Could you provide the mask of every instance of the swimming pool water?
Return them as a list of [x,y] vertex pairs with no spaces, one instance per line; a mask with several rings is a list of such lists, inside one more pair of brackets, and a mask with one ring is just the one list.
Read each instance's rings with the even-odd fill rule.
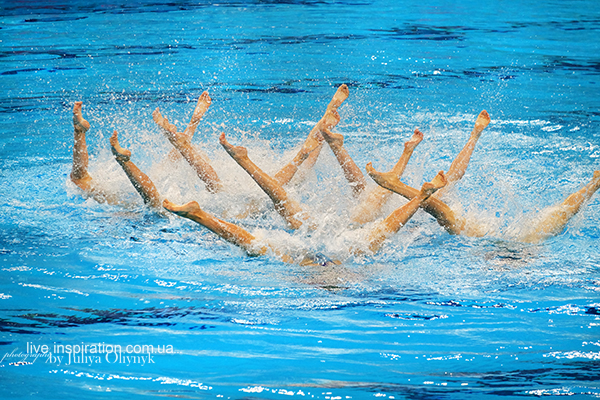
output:
[[[522,244],[511,239],[535,213],[562,200],[590,179],[600,156],[599,46],[600,10],[595,1],[538,2],[354,1],[319,1],[121,2],[1,2],[0,125],[0,398],[35,397],[53,399],[171,397],[201,398],[444,399],[516,398],[548,396],[599,397],[600,200],[597,194],[569,224],[566,232],[539,245]],[[257,187],[217,144],[218,133],[225,131],[232,143],[247,146],[253,159],[271,173],[290,160],[342,82],[351,87],[337,129],[359,167],[371,161],[379,171],[389,170],[416,126],[426,134],[406,170],[405,181],[415,187],[449,165],[466,140],[478,113],[485,108],[493,118],[478,144],[467,173],[446,200],[491,229],[485,239],[449,235],[428,215],[420,212],[374,256],[348,257],[348,250],[363,231],[348,227],[348,209],[355,203],[331,152],[325,148],[315,168],[288,188],[321,222],[315,233],[290,232]],[[318,268],[284,264],[273,256],[251,258],[193,222],[146,209],[109,152],[108,139],[114,128],[140,168],[149,174],[163,196],[179,204],[196,199],[204,209],[290,249],[323,253],[344,260],[341,266]],[[185,163],[168,160],[169,145],[150,118],[156,106],[182,129],[204,89],[214,99],[193,140],[209,155],[228,190],[211,196]],[[92,127],[88,134],[91,175],[128,200],[126,206],[107,206],[84,199],[69,181],[72,139],[71,108],[80,99]],[[236,216],[250,200],[259,205],[259,212],[246,220]],[[66,346],[87,346],[85,354],[66,354]],[[387,212],[404,203],[395,197]],[[107,350],[122,346],[120,358]]]

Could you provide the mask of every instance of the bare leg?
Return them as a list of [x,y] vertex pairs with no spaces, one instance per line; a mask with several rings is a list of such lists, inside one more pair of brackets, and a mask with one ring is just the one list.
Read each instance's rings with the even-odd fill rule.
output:
[[446,185],[447,182],[443,172],[441,170],[432,181],[424,183],[418,195],[416,196],[407,203],[393,212],[372,230],[367,239],[369,246],[369,250],[375,253],[381,246],[384,240],[394,234],[407,223],[420,207],[422,203],[430,197],[437,190]]
[[341,105],[349,96],[349,90],[347,84],[343,84],[338,87],[332,99],[327,107],[326,112],[335,112]]
[[[308,159],[306,163],[311,168],[316,161],[323,145],[323,138],[320,133],[320,126],[324,125],[323,117],[311,131],[302,147],[292,161],[275,174],[274,179],[278,181],[282,186],[288,183],[293,177],[297,171],[299,166],[303,164]],[[329,113],[336,113],[338,108],[349,97],[349,91],[347,85],[343,84],[337,90],[326,110],[325,115]],[[339,121],[339,117],[334,125],[326,126],[331,130]]]
[[310,165],[313,166],[317,159],[323,145],[323,140],[315,126],[310,133],[302,147],[291,162],[286,165],[275,174],[273,178],[282,186],[290,182],[297,172],[299,167],[310,157],[313,161]]
[[201,118],[211,104],[211,100],[207,92],[203,92],[199,99],[190,123],[183,133],[177,132],[177,127],[169,122],[167,118],[162,116],[158,108],[153,113],[153,120],[163,129],[163,133],[186,160],[195,171],[200,179],[204,181],[209,191],[213,193],[218,192],[222,186],[219,178],[207,159],[197,152],[195,150],[191,144],[191,139]]
[[[340,134],[334,133],[325,127],[323,126],[320,131],[325,140],[328,144],[336,157],[344,173],[345,178],[346,178],[353,190],[354,195],[357,196],[363,192],[366,186],[366,181],[362,172],[352,159],[343,145],[344,141],[344,137]],[[328,113],[325,118],[330,120],[333,119],[339,119],[339,115],[331,113]]]
[[122,168],[125,173],[146,204],[154,208],[160,208],[160,196],[155,186],[148,176],[138,169],[138,168],[134,163],[130,161],[131,152],[121,147],[118,142],[118,135],[116,130],[110,138],[111,149],[116,160]]
[[304,167],[305,171],[310,171],[314,166],[318,160],[321,151],[324,144],[324,140],[314,152],[313,150],[310,154],[302,164]]
[[[352,211],[352,222],[359,224],[364,224],[373,220],[377,217],[382,208],[387,202],[393,193],[381,186],[378,186],[369,192],[360,204]],[[399,179],[403,174],[405,169],[415,148],[423,140],[423,133],[416,129],[410,140],[405,142],[403,152],[399,160],[393,168],[391,172],[395,174]]]
[[276,209],[283,218],[287,221],[291,228],[298,229],[304,222],[296,217],[302,210],[299,204],[292,199],[288,198],[287,193],[278,182],[263,171],[250,160],[247,154],[247,149],[240,146],[234,146],[228,143],[223,132],[220,137],[220,143],[231,157],[250,175],[261,188],[271,199]]
[[82,117],[82,102],[75,102],[73,109],[74,141],[73,154],[73,163],[72,170],[70,177],[73,183],[98,202],[102,203],[106,202],[110,204],[116,204],[118,200],[110,196],[97,186],[95,182],[89,174],[87,170],[89,162],[89,158],[86,140],[86,133],[90,127],[89,122]]
[[[465,220],[456,216],[454,213],[446,204],[439,200],[439,193],[435,196],[430,198],[423,203],[422,208],[437,219],[439,224],[443,226],[449,233],[456,234],[466,234],[470,236],[483,236],[484,232],[480,229],[476,227],[467,227]],[[483,131],[488,125],[490,121],[489,114],[484,109],[479,115],[476,121],[469,140],[454,160],[446,176],[449,185],[462,178],[465,173],[476,144]],[[373,169],[371,163],[367,167],[367,171],[372,178],[381,186],[396,193],[410,200],[419,194],[418,190],[402,183],[394,171],[386,173],[378,173]]]
[[71,175],[70,175],[73,182],[77,184],[80,180],[91,180],[91,176],[88,174],[87,169],[89,162],[86,139],[86,132],[89,130],[90,126],[89,122],[83,118],[81,108],[82,110],[82,102],[79,101],[74,103],[73,112],[74,138],[73,157],[73,163]]
[[488,112],[484,110],[479,114],[468,141],[461,151],[454,160],[449,169],[447,176],[449,184],[453,183],[461,179],[465,173],[476,144],[483,131],[488,125],[490,122],[490,118]]
[[[198,125],[201,119],[205,113],[208,109],[212,101],[208,93],[209,92],[204,91],[201,95],[198,100],[196,107],[192,116],[190,122],[182,134],[188,139],[186,140],[191,141]],[[170,160],[175,161],[181,158],[181,155],[177,149],[173,149],[169,152],[168,157]]]
[[532,232],[524,236],[521,240],[525,242],[534,243],[544,240],[557,235],[563,232],[568,222],[580,209],[583,204],[590,199],[595,192],[600,188],[600,171],[595,171],[592,180],[585,186],[578,191],[570,195],[563,203],[559,205],[546,216]]
[[[440,225],[446,229],[449,233],[454,234],[463,233],[465,225],[464,220],[457,218],[452,210],[442,201],[431,196],[422,203],[422,208],[436,219]],[[420,191],[401,182],[398,176],[392,171],[384,173],[376,172],[370,162],[366,167],[367,172],[372,179],[379,185],[410,200],[418,196]]]
[[207,213],[200,208],[197,202],[193,201],[181,206],[178,206],[171,202],[165,199],[162,206],[169,211],[198,223],[202,225],[231,243],[244,249],[250,255],[264,255],[266,252],[266,248],[256,248],[254,244],[256,238],[245,230],[238,226],[221,220]]
[[190,122],[182,134],[190,141],[191,141],[199,123],[203,116],[211,105],[212,101],[208,93],[209,92],[204,91],[200,96],[192,116]]
[[202,210],[199,206],[197,202],[193,201],[184,205],[178,206],[165,199],[162,206],[169,211],[200,224],[227,241],[243,249],[248,255],[253,256],[265,255],[269,248],[284,261],[290,263],[294,262],[293,258],[280,252],[276,249],[269,245],[261,245],[254,236],[242,228],[234,224],[221,220]]

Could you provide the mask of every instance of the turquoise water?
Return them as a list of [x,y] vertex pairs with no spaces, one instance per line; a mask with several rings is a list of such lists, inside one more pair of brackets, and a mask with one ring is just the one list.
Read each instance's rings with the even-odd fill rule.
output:
[[[511,240],[539,212],[581,187],[599,167],[600,147],[599,45],[600,9],[594,1],[550,2],[463,2],[343,1],[170,2],[49,2],[2,2],[0,76],[0,216],[0,398],[36,397],[54,399],[167,397],[256,399],[313,398],[467,399],[557,396],[600,397],[600,276],[600,197],[595,196],[560,235],[536,246]],[[355,203],[332,153],[325,148],[315,168],[288,188],[322,224],[314,233],[290,232],[259,189],[217,144],[218,133],[225,131],[232,143],[247,146],[252,158],[270,174],[290,160],[342,82],[351,88],[336,131],[345,134],[348,151],[362,168],[368,161],[383,172],[393,165],[416,126],[426,134],[406,170],[405,182],[417,186],[448,166],[466,141],[478,113],[486,108],[493,120],[482,136],[465,177],[446,200],[490,229],[485,239],[449,235],[427,214],[419,213],[373,257],[348,257],[347,250],[365,230],[348,227],[348,211]],[[147,210],[109,152],[108,138],[114,129],[163,196],[177,203],[197,200],[203,208],[285,248],[326,253],[344,260],[340,267],[311,268],[285,264],[272,256],[252,258],[188,220]],[[206,89],[214,100],[193,140],[209,155],[227,190],[211,196],[185,162],[168,160],[169,145],[150,118],[156,106],[182,129],[190,117],[198,95]],[[88,133],[91,175],[128,202],[123,206],[106,206],[84,199],[68,179],[71,166],[72,104],[80,99],[92,128]],[[259,205],[259,212],[246,220],[235,217],[249,201]],[[65,346],[87,346],[84,359],[80,352],[69,358]],[[404,203],[395,197],[386,212]]]

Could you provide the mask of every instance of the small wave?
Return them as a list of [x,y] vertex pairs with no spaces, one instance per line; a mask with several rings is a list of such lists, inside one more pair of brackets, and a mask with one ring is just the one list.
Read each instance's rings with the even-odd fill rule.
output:
[[541,128],[543,131],[548,132],[554,132],[562,129],[564,127],[561,125],[554,125],[552,126],[545,126]]
[[581,359],[596,360],[600,360],[600,352],[592,352],[572,351],[567,352],[553,352],[542,355],[545,357],[552,357],[558,359]]
[[73,293],[78,294],[84,296],[89,296],[89,294],[73,289],[59,288],[46,286],[37,284],[33,284],[19,283],[20,286],[51,291],[61,292],[68,293]]
[[394,319],[413,320],[428,320],[445,319],[449,317],[446,315],[430,315],[408,314],[400,314],[396,313],[392,314],[389,313],[384,315],[387,317],[394,318]]

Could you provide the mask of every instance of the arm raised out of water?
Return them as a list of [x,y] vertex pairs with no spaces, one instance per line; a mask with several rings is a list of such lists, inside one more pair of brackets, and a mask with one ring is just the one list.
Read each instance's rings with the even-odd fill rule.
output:
[[184,132],[178,132],[176,126],[170,123],[166,117],[163,117],[158,107],[153,113],[153,120],[161,127],[164,134],[174,147],[195,171],[200,179],[205,182],[208,190],[212,193],[218,192],[222,186],[221,181],[207,158],[195,150],[191,143],[191,140],[199,122],[211,103],[211,99],[207,92],[203,92],[198,101],[190,122]]

